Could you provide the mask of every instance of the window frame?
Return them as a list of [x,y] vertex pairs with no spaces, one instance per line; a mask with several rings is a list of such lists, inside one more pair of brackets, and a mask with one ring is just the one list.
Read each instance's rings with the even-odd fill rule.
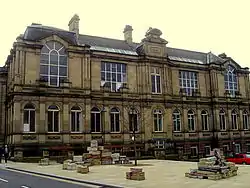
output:
[[[202,131],[209,131],[209,119],[208,112],[204,110],[202,110],[201,113]],[[207,129],[204,129],[205,128]]]
[[[25,105],[23,109],[23,132],[26,133],[36,133],[36,109],[34,105],[29,103]],[[30,131],[31,129],[31,112],[34,112],[34,131]],[[25,113],[28,113],[28,123],[25,123]],[[24,128],[25,125],[29,125],[29,131],[25,131]]]
[[[194,111],[193,110],[189,110],[187,113],[188,119],[188,126],[189,132],[195,132],[196,130],[195,115]],[[191,119],[193,122],[193,130],[190,129],[190,123]]]
[[[225,91],[229,92],[231,97],[235,97],[236,93],[239,89],[238,83],[238,79],[239,79],[237,74],[235,74],[236,70],[235,67],[230,64],[227,67],[226,74],[225,72],[224,79],[224,87]],[[231,87],[232,84],[232,89]]]
[[160,149],[165,149],[165,141],[163,140],[156,140],[155,143],[155,148]]
[[[181,114],[179,110],[174,110],[172,114],[173,128],[174,126],[173,132],[181,132],[182,128],[181,123]],[[178,121],[179,119],[180,127],[178,131],[177,129],[178,123],[177,125]],[[178,116],[179,116],[179,118],[175,117]]]
[[199,86],[198,78],[199,74],[198,72],[184,70],[180,70],[179,73],[179,87],[182,89],[184,89],[187,96],[192,96],[194,92],[198,90]]
[[[139,122],[139,115],[137,110],[130,110],[129,112],[129,132],[132,133],[134,132],[137,133],[140,131]],[[133,126],[131,125],[132,123],[130,120],[131,120],[130,117],[132,114],[133,116],[136,115],[136,119],[137,125],[136,124],[137,130],[135,128],[135,132],[133,127],[133,129],[132,132],[130,128]]]
[[[46,77],[47,79],[48,86],[55,87],[60,87],[61,80],[59,79],[68,79],[68,74],[69,76],[68,70],[69,72],[68,61],[68,54],[67,54],[65,46],[61,43],[57,41],[54,40],[46,42],[41,50],[40,61],[40,78]],[[57,64],[52,63],[51,56],[52,56],[51,54],[54,50],[57,54]],[[60,75],[60,68],[66,68],[66,76],[64,76]],[[41,73],[42,66],[46,66],[48,71],[47,74],[45,74]],[[57,67],[57,75],[55,74],[51,74],[51,68],[53,67]],[[66,64],[67,65],[63,65],[60,60],[63,56],[66,60],[65,62]],[[52,84],[51,81],[51,79],[57,79],[57,80],[56,84]],[[53,43],[53,49],[51,49],[49,45],[51,43]],[[56,45],[57,47],[59,44],[60,48],[56,49]],[[60,51],[65,51],[61,54],[60,55]],[[41,57],[45,56],[46,58],[46,60]],[[48,52],[44,52],[47,50],[48,50]],[[42,62],[45,61],[46,61],[46,63]]]
[[242,117],[243,130],[249,130],[249,115],[247,111],[245,110],[244,109],[242,116]]
[[[224,110],[220,110],[219,115],[219,120],[220,130],[222,131],[226,131],[227,130],[226,121],[226,114]],[[223,122],[224,123],[223,126],[224,129],[222,129],[222,124],[221,123]],[[223,117],[223,121],[222,120]]]
[[[54,105],[50,105],[47,110],[47,132],[50,133],[60,133],[61,126],[60,125],[60,108],[59,110],[58,106]],[[57,112],[58,114],[58,131],[54,131],[55,129],[55,127],[54,122],[55,124],[54,120],[55,121],[54,117],[55,119],[55,114],[53,113]],[[49,131],[49,115],[50,111],[53,115],[51,116],[53,117],[52,120],[52,127],[53,131]],[[58,109],[50,109],[50,107],[55,107]]]
[[[71,133],[81,133],[82,131],[82,121],[83,123],[82,116],[82,111],[80,107],[78,106],[73,106],[70,111],[70,127]],[[79,113],[79,119],[80,117],[79,122],[79,130],[77,131],[78,130],[74,131],[72,129],[72,113],[76,114],[75,115],[75,124],[77,121],[76,122],[77,117],[77,113]],[[79,109],[74,109],[74,108],[78,108]],[[75,125],[76,127],[78,126],[76,125]]]
[[[191,146],[190,149],[190,156],[193,157],[197,157],[198,155],[198,147],[196,146]],[[195,155],[192,155],[192,149],[195,149]]]
[[[91,110],[91,128],[90,126],[91,133],[102,133],[103,130],[101,129],[103,129],[102,124],[102,118],[100,109],[96,107],[93,107]],[[99,124],[100,127],[100,131],[97,131],[97,124],[96,126],[97,122],[96,119],[96,114],[100,114],[99,115],[100,120],[99,118],[100,126]],[[95,115],[94,118],[95,116],[95,131],[92,131],[92,122],[93,124],[92,119],[92,115]]]
[[[236,110],[232,110],[231,113],[231,124],[232,128],[231,126],[232,130],[238,130],[238,112],[237,114]],[[235,117],[235,119],[232,118]]]
[[[153,111],[153,119],[154,131],[152,132],[163,132],[163,114],[161,110],[157,109]],[[155,117],[156,119],[157,125],[155,125]],[[159,125],[159,120],[161,123],[161,125]]]
[[[112,108],[110,111],[110,123],[111,133],[119,133],[121,132],[120,117],[120,112],[118,108]],[[116,115],[118,115],[118,125],[119,129],[117,132],[116,128],[117,126],[116,122],[117,124],[116,117],[117,119]],[[114,127],[112,130],[112,119],[114,120],[113,123],[114,121],[113,125]]]
[[[205,156],[210,156],[211,150],[211,146],[204,146],[204,151]],[[205,148],[209,148],[209,153],[210,154],[206,153],[206,149]]]
[[[152,94],[162,94],[161,76],[159,72],[158,74],[156,68],[153,68],[153,71],[151,73],[151,90]],[[158,80],[156,79],[159,78],[159,86],[157,83]],[[154,82],[154,86],[153,84]]]
[[[127,76],[128,68],[126,63],[117,62],[107,61],[101,61],[101,86],[104,86],[110,88],[110,91],[113,92],[117,92],[123,85],[123,84],[127,83]],[[121,81],[117,81],[119,80],[119,74],[121,77]],[[115,76],[115,82],[113,78],[113,77],[113,73]],[[114,90],[113,85],[114,83],[116,87]],[[109,77],[110,75],[110,78],[106,78]],[[113,69],[114,67],[115,71]],[[120,71],[118,70],[119,68],[120,70]],[[103,78],[104,75],[104,80]],[[109,85],[110,82],[110,87]],[[117,87],[120,86],[119,88]],[[119,67],[120,65],[120,69]],[[116,66],[113,66],[114,65]]]

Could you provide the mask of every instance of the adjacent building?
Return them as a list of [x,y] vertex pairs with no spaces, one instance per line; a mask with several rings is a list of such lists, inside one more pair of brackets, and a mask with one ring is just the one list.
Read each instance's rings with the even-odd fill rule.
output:
[[79,17],[75,14],[69,23],[69,31],[39,24],[29,25],[23,34],[17,37],[5,66],[7,70],[6,121],[5,130],[6,142],[14,149],[15,153],[23,156],[40,155],[45,150],[49,150],[51,155],[62,155],[64,151],[70,150],[79,153],[85,151],[91,140],[96,139],[101,144],[114,151],[128,154],[134,150],[134,139],[138,152],[141,156],[157,150],[172,153],[181,152],[186,155],[195,156],[209,154],[211,147],[220,147],[226,150],[234,150],[238,152],[250,152],[249,107],[249,69],[242,67],[236,62],[225,54],[216,55],[210,52],[205,53],[173,48],[168,47],[168,42],[161,37],[162,33],[159,29],[149,28],[141,42],[137,43],[133,41],[132,27],[127,25],[123,32],[125,40],[121,40],[80,34],[79,29]]

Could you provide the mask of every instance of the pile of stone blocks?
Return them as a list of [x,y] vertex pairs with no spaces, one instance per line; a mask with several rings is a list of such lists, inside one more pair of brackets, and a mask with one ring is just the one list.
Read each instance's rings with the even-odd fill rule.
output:
[[87,174],[89,171],[89,166],[81,165],[77,165],[77,172],[83,174]]
[[50,164],[49,159],[50,158],[44,158],[40,160],[39,163],[40,166],[48,166]]
[[103,146],[98,146],[98,144],[97,140],[92,140],[91,143],[90,147],[87,148],[87,149],[89,153],[84,153],[83,155],[83,159],[85,162],[90,164],[91,165],[101,165],[102,163],[102,155],[104,148]]
[[216,159],[215,157],[207,157],[209,158],[204,158],[200,159],[197,165],[198,167],[198,169],[191,169],[189,173],[185,173],[185,176],[191,178],[207,179],[214,180],[218,180],[232,177],[237,175],[238,167],[233,164],[235,163],[222,161],[223,166],[215,165]]
[[142,168],[130,168],[130,172],[126,172],[126,179],[133,180],[142,181],[140,180],[145,180],[145,171],[144,173]]
[[77,166],[78,165],[71,160],[67,160],[63,162],[63,170],[76,170]]
[[56,161],[52,161],[48,159],[50,158],[44,158],[40,160],[39,163],[40,166],[45,166],[57,164],[57,162]]
[[110,150],[104,149],[101,154],[101,164],[104,165],[111,165],[112,163],[112,158],[111,155],[112,157],[112,152],[108,151]]

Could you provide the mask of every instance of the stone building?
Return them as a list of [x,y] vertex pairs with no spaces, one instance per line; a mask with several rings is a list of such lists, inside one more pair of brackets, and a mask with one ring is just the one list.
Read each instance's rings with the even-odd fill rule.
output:
[[72,150],[76,153],[82,153],[92,139],[96,139],[107,148],[125,153],[134,150],[132,138],[134,134],[138,152],[143,155],[152,150],[162,150],[168,153],[179,152],[193,156],[210,153],[211,147],[220,147],[225,150],[250,151],[249,108],[249,69],[242,67],[236,62],[225,54],[218,55],[173,48],[168,47],[168,42],[161,37],[162,33],[159,29],[149,28],[145,36],[140,43],[134,42],[132,35],[133,31],[132,27],[127,25],[123,32],[125,40],[120,40],[80,34],[79,29],[79,18],[76,14],[69,22],[69,31],[38,24],[29,25],[24,33],[17,38],[5,65],[8,69],[6,141],[12,148],[25,156],[40,155],[42,150],[49,150],[51,155],[61,155],[63,151]]

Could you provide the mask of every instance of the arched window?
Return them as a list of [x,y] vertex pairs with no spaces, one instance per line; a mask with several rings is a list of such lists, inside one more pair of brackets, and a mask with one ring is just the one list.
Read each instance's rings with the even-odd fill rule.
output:
[[243,112],[243,128],[244,130],[248,130],[249,128],[249,116],[247,111],[245,109]]
[[112,108],[110,112],[110,116],[111,128],[111,132],[120,132],[120,113],[119,109],[116,108]]
[[157,132],[162,132],[163,130],[163,116],[162,111],[157,109],[156,111],[155,109],[153,113],[154,117],[154,131]]
[[188,116],[188,125],[189,131],[195,131],[195,121],[194,112],[191,110],[189,110],[187,114]]
[[226,129],[226,121],[225,112],[222,110],[220,110],[219,114],[220,128],[221,131],[225,131]]
[[59,109],[56,105],[52,105],[48,107],[48,122],[47,120],[48,126],[48,132],[59,132],[59,123],[60,125],[59,118]]
[[40,64],[40,78],[45,81],[47,81],[50,86],[59,86],[62,81],[66,79],[67,79],[68,65],[67,54],[64,46],[60,43],[53,41],[51,41],[46,43],[43,47],[41,51]]
[[79,106],[73,106],[71,109],[71,132],[80,132],[81,130],[81,124],[82,120],[81,115],[82,112]]
[[238,125],[237,116],[238,115],[236,111],[237,110],[232,110],[231,117],[232,124],[232,128],[233,130],[237,130],[238,129]]
[[180,132],[181,130],[181,116],[179,111],[178,110],[174,110],[172,115],[173,125],[173,131],[176,132]]
[[139,130],[139,126],[138,119],[139,121],[138,116],[138,111],[136,109],[132,108],[131,110],[130,108],[129,117],[129,131],[132,132],[138,132]]
[[208,114],[204,109],[201,113],[202,128],[203,131],[208,131],[209,130],[208,119]]
[[24,125],[23,130],[25,132],[35,132],[36,126],[35,127],[36,122],[35,113],[35,109],[34,105],[29,103],[30,104],[26,104],[24,108],[23,127]]
[[238,81],[237,76],[235,70],[235,68],[233,66],[229,65],[228,64],[227,71],[224,78],[225,84],[225,90],[229,92],[231,96],[235,96],[236,91],[238,91]]
[[101,126],[101,116],[100,111],[97,107],[93,107],[91,111],[91,132],[94,133],[100,133],[102,129]]

